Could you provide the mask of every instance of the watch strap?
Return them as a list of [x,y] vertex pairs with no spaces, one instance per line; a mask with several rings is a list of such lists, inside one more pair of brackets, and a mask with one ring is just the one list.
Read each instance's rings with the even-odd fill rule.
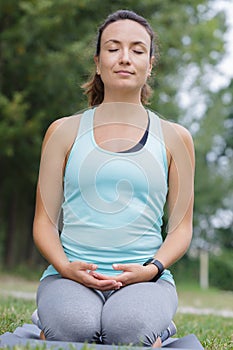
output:
[[151,282],[155,282],[156,281],[160,278],[164,271],[164,267],[162,263],[159,260],[152,258],[148,259],[143,265],[144,266],[146,266],[150,264],[154,264],[157,268],[158,269],[158,273],[156,275],[151,281]]

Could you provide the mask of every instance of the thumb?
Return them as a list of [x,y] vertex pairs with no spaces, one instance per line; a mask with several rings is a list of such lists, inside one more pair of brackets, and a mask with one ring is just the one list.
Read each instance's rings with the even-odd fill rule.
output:
[[85,270],[90,270],[92,271],[97,269],[98,267],[97,265],[92,263],[80,262],[81,264],[81,268]]
[[127,266],[129,265],[125,264],[118,264],[114,263],[112,266],[114,270],[121,270],[122,271],[127,270]]

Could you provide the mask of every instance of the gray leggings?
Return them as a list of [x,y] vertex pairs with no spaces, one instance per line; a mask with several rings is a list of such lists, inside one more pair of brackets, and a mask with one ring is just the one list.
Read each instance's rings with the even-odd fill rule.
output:
[[126,344],[150,346],[154,343],[160,333],[167,328],[173,318],[177,308],[177,295],[175,287],[168,282],[160,279],[156,282],[148,282],[129,285],[117,291],[106,292],[102,292],[88,288],[83,285],[56,275],[57,276],[50,276],[41,281],[38,290],[37,296],[38,314],[45,336],[47,340],[57,340],[75,342],[81,342],[110,344],[121,345]]

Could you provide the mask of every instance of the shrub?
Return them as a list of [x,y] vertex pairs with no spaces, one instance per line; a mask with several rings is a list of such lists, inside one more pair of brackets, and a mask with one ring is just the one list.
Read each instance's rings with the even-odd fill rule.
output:
[[210,257],[209,266],[209,281],[210,285],[222,290],[228,290],[233,291],[233,253],[231,252],[224,252],[224,253],[218,256],[212,256]]

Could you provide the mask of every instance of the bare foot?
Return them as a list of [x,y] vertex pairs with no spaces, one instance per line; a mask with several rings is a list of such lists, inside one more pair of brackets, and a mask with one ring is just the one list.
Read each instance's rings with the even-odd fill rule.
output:
[[42,340],[46,340],[45,336],[43,331],[41,331],[40,336],[41,341]]
[[156,341],[153,343],[152,348],[161,348],[162,344],[161,338],[159,336]]

